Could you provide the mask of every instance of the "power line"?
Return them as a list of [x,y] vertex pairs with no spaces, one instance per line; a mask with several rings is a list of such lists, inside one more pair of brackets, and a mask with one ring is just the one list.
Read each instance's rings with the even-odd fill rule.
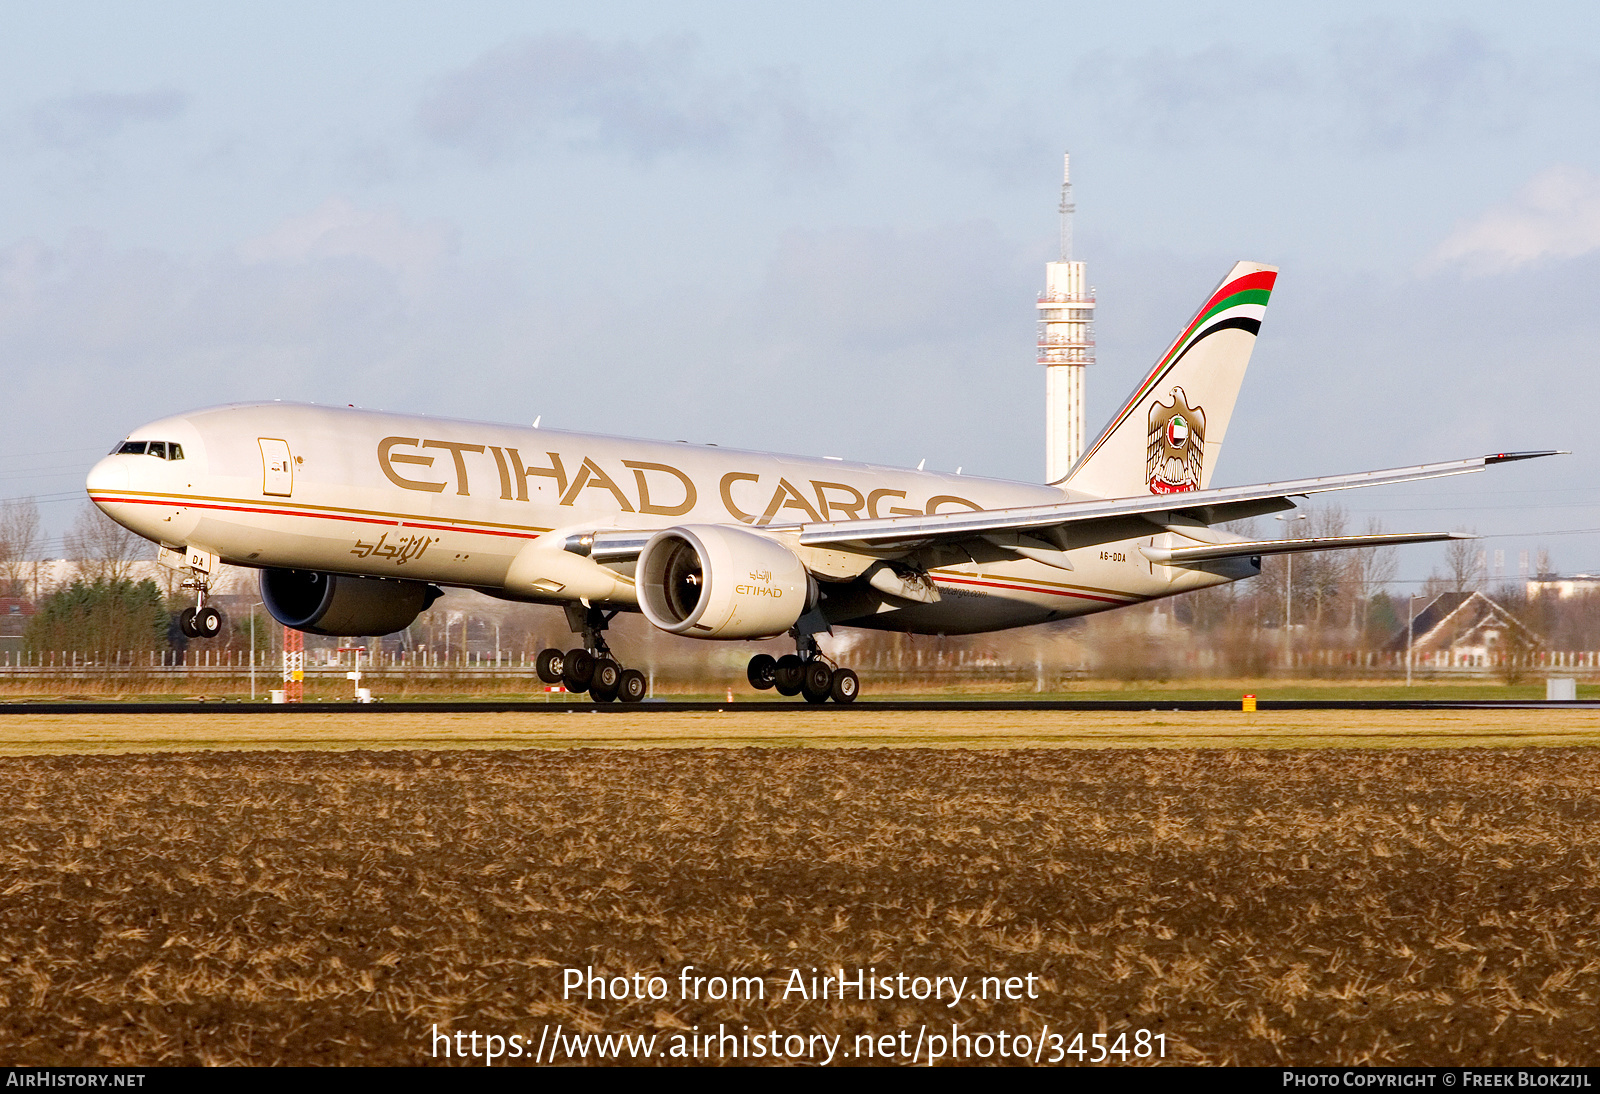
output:
[[1548,503],[1532,505],[1472,505],[1437,507],[1349,507],[1351,512],[1362,513],[1422,513],[1445,512],[1503,512],[1550,509],[1575,509],[1600,508],[1600,503]]
[[20,451],[12,453],[0,453],[0,460],[53,455],[89,453],[99,453],[104,454],[103,446],[98,446],[51,450],[36,450]]

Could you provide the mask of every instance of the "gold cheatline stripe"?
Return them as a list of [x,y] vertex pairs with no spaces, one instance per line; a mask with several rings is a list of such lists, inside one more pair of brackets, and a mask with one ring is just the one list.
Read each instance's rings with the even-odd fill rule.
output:
[[[198,502],[212,502],[249,507],[296,508],[315,512],[296,514],[311,517],[322,512],[389,518],[397,521],[418,523],[431,522],[541,533],[548,532],[550,528],[443,517],[425,517],[381,511],[295,503],[290,499],[283,503],[264,498],[260,500],[205,496],[176,495],[150,491],[121,490],[104,492],[170,501],[179,504]],[[1062,589],[1125,597],[1133,595],[1125,591],[1056,582],[1033,578],[1008,578],[1001,575],[962,571],[939,568],[929,573],[972,578],[979,580],[1024,581],[1034,584]]]
[[[321,512],[390,518],[398,521],[415,523],[432,522],[544,533],[551,529],[518,524],[511,524],[447,517],[431,517],[343,507],[314,505],[285,499],[278,501],[269,496],[258,500],[207,496],[178,495],[147,491],[127,490],[108,490],[103,493],[150,498],[171,501],[177,504],[211,502],[255,508],[263,507],[310,510]],[[298,515],[314,516],[315,512]]]

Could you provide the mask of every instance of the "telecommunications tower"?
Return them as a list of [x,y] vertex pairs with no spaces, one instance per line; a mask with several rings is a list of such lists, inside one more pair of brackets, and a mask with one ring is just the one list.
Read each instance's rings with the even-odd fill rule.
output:
[[1070,179],[1070,155],[1064,155],[1064,172],[1060,204],[1060,259],[1046,264],[1046,289],[1038,295],[1038,364],[1046,366],[1046,482],[1057,483],[1084,451],[1085,439],[1084,368],[1094,363],[1093,327],[1095,296],[1086,279],[1086,263],[1072,260],[1072,225],[1074,210]]

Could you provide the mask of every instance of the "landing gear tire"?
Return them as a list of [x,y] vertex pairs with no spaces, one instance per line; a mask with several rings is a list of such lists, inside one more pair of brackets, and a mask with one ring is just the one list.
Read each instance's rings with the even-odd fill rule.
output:
[[859,679],[856,673],[848,669],[841,668],[833,671],[830,689],[830,696],[834,702],[841,704],[853,703],[859,694]]
[[802,692],[807,702],[818,704],[825,703],[829,697],[835,670],[821,660],[812,660],[804,665],[802,680]]
[[536,672],[540,680],[547,685],[563,684],[563,668],[565,655],[559,650],[551,648],[540,651],[536,659]]
[[803,687],[805,664],[798,655],[790,654],[778,659],[775,666],[774,685],[780,694],[791,697],[800,693]]
[[579,694],[588,691],[596,670],[597,660],[587,649],[575,648],[567,653],[563,659],[562,674],[563,685],[570,692]]
[[624,703],[638,703],[644,698],[648,688],[648,680],[641,671],[633,669],[623,670],[620,675],[617,693],[617,697]]
[[778,660],[767,654],[757,654],[750,659],[747,668],[747,679],[751,686],[758,690],[768,690],[774,687],[778,668]]
[[622,672],[620,665],[612,659],[597,659],[589,685],[590,695],[598,701],[609,701],[617,696]]
[[193,617],[192,624],[193,632],[195,637],[207,639],[217,637],[223,630],[225,623],[224,615],[216,608],[208,606],[197,610]]
[[636,703],[642,700],[648,690],[648,680],[642,672],[623,668],[612,655],[605,642],[604,633],[617,612],[587,605],[569,604],[566,610],[568,624],[574,633],[580,635],[584,645],[563,653],[555,648],[542,651],[536,659],[536,669],[541,679],[548,683],[560,682],[570,694],[582,694],[587,692],[594,703],[605,703],[620,700],[627,703]]
[[199,637],[194,627],[194,621],[197,609],[191,608],[185,608],[179,613],[178,620],[179,631],[186,637],[191,638]]

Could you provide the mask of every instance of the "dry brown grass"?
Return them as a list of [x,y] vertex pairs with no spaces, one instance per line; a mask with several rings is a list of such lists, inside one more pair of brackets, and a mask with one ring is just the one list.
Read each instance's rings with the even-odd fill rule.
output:
[[560,998],[563,965],[671,975],[687,963],[709,972],[778,975],[792,967],[867,966],[914,973],[1040,975],[1042,1000],[962,1006],[957,1015],[969,1029],[1156,1030],[1168,1034],[1169,1061],[1259,1064],[1591,1064],[1600,999],[1600,752],[1590,749],[1404,751],[572,749],[558,751],[230,753],[0,759],[0,1064],[427,1063],[429,1026],[512,1033],[550,1023],[623,1032],[725,1023],[852,1035],[953,1018],[942,1005],[909,1003],[583,1003]]
[[914,746],[985,748],[1261,747],[1296,748],[1329,746],[1428,747],[1479,745],[1600,745],[1600,721],[1591,710],[1285,711],[1151,711],[953,710],[891,711],[791,703],[735,703],[723,710],[696,712],[614,706],[601,713],[561,705],[530,712],[371,712],[372,708],[303,706],[298,708],[221,707],[204,714],[5,714],[0,717],[0,755],[193,750],[402,748],[406,749],[747,746],[809,747]]

